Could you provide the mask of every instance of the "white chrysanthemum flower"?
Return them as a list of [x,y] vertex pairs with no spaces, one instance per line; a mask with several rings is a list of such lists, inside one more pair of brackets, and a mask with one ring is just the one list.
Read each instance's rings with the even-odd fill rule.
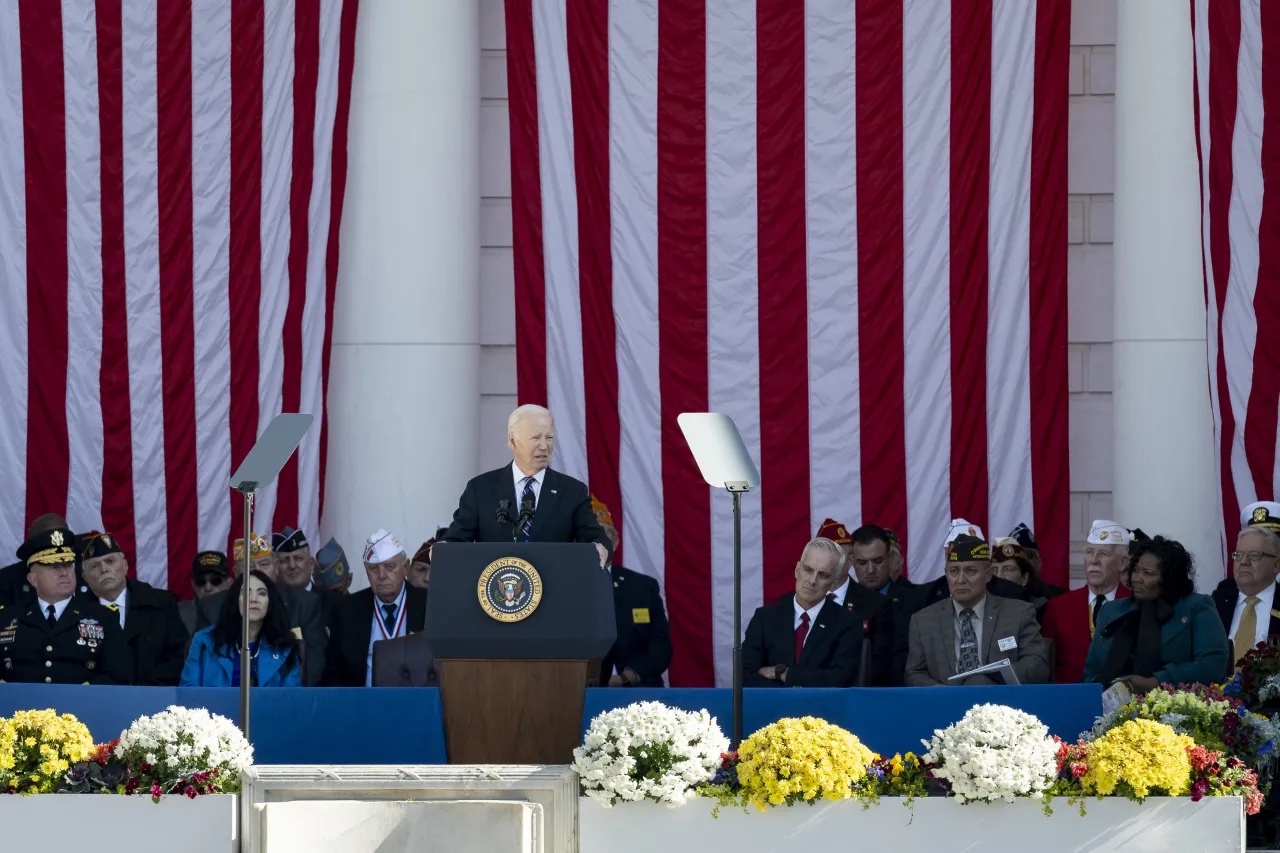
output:
[[574,769],[578,773],[585,795],[607,806],[620,802],[651,800],[674,806],[687,802],[697,785],[710,781],[721,764],[721,754],[728,749],[728,741],[714,719],[705,711],[690,713],[654,702],[644,702],[602,713],[593,720],[581,746],[574,751]]
[[972,800],[1012,802],[1015,797],[1026,796],[1039,797],[1052,782],[1056,772],[1056,744],[1048,735],[1048,729],[1033,715],[1005,706],[987,704],[974,707],[957,723],[936,732],[931,740],[922,741],[929,751],[921,758],[935,765],[934,774],[949,781],[956,797],[963,803]]

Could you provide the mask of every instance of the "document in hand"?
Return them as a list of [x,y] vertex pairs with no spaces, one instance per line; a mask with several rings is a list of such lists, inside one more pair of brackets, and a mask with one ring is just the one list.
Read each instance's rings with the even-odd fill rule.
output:
[[952,682],[961,681],[975,675],[988,675],[1001,679],[1005,685],[1016,685],[1020,684],[1008,658],[1005,658],[950,677],[948,681]]
[[1134,694],[1126,683],[1118,681],[1102,693],[1102,699],[1103,715],[1108,714],[1112,711],[1127,704],[1133,700]]

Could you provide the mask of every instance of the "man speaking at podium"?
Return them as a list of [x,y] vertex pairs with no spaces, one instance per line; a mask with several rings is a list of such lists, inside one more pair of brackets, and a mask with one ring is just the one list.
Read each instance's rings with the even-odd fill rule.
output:
[[554,445],[554,422],[551,413],[540,405],[522,405],[512,413],[508,422],[508,444],[514,455],[513,464],[479,475],[468,482],[443,542],[574,542],[593,543],[598,551],[601,569],[608,565],[612,544],[595,518],[587,484],[549,468]]

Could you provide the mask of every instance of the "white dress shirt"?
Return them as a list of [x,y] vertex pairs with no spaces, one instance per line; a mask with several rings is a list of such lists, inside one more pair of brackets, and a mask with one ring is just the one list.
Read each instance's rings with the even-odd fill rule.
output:
[[834,596],[834,602],[843,608],[845,600],[850,584],[852,581],[852,576],[849,576],[841,586],[833,590],[829,594]]
[[54,603],[48,602],[42,599],[38,599],[38,604],[41,616],[47,618],[48,614],[48,608],[51,604],[54,608],[54,615],[55,621],[60,619],[61,615],[69,604],[70,598]]
[[809,616],[809,630],[805,633],[804,644],[812,636],[818,615],[826,602],[825,597],[815,605],[807,610],[801,607],[798,602],[793,599],[794,616],[793,629],[798,629],[801,624],[802,614],[807,613]]
[[[512,465],[515,493],[515,508],[519,511],[524,491],[524,481],[529,477],[519,467],[514,460]],[[541,490],[547,469],[542,469],[532,476],[534,480],[533,489],[535,504],[535,511],[540,497]]]
[[100,603],[105,606],[110,605],[115,605],[118,609],[120,626],[123,630],[125,623],[127,596],[127,587],[122,589],[118,598],[112,601],[107,599],[99,598]]
[[[977,655],[979,664],[986,664],[983,641],[983,620],[984,622],[986,595],[981,600],[970,608],[974,614],[973,623],[977,644]],[[960,614],[965,608],[953,600],[952,602],[955,609],[955,659],[958,668],[960,657],[960,640],[962,625]]]
[[375,595],[371,627],[371,636],[367,654],[365,687],[372,687],[373,646],[375,642],[405,636],[406,624],[405,608],[407,583],[402,584],[402,588],[396,600],[396,607],[394,614],[396,620],[395,629],[391,634],[386,632],[383,620],[384,611],[382,606],[384,602]]
[[[1268,638],[1271,619],[1270,615],[1274,606],[1275,590],[1276,585],[1272,584],[1257,594],[1259,601],[1255,608],[1256,619],[1254,645],[1265,642]],[[1228,638],[1234,640],[1240,624],[1241,617],[1246,607],[1246,594],[1240,591],[1229,632]],[[1237,647],[1234,652],[1238,657],[1245,651]]]
[[[1091,588],[1088,597],[1088,605],[1089,613],[1091,614],[1098,596]],[[1113,602],[1116,598],[1118,587],[1103,595],[1107,602]]]

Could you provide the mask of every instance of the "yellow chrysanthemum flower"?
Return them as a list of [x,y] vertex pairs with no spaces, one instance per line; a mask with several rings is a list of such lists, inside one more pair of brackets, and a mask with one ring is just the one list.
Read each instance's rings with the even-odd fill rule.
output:
[[1113,794],[1120,785],[1127,785],[1138,799],[1144,798],[1155,791],[1175,796],[1185,793],[1189,789],[1191,768],[1186,749],[1195,745],[1191,737],[1178,734],[1168,725],[1145,719],[1135,719],[1113,729],[1092,743],[1089,749],[1088,771],[1080,780],[1086,791],[1105,796]]
[[52,710],[20,711],[8,720],[0,719],[0,790],[7,790],[11,785],[20,793],[53,792],[72,763],[90,759],[94,750],[94,744],[88,729],[70,714],[59,715]]
[[754,733],[743,742],[739,750],[738,779],[749,801],[762,810],[768,805],[778,805],[821,798],[836,800],[851,797],[853,784],[866,775],[866,766],[874,760],[874,754],[848,731],[813,717],[783,719]]

